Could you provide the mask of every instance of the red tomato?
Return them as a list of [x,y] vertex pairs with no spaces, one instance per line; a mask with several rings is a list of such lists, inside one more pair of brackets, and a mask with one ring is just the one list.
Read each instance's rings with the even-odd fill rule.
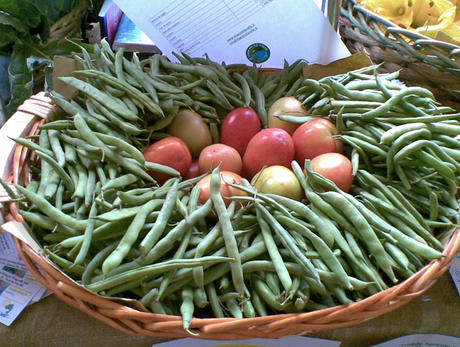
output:
[[277,128],[268,128],[262,130],[253,137],[248,144],[246,151],[243,158],[243,165],[246,174],[251,178],[264,167],[268,166],[279,165],[290,168],[291,163],[294,158],[294,144],[292,138],[285,130]]
[[[179,171],[183,177],[186,175],[192,162],[192,157],[190,152],[184,141],[176,137],[167,137],[152,144],[144,150],[144,156],[146,161],[153,162],[169,166]],[[152,171],[148,171],[150,175],[161,184],[171,177],[171,176],[161,173]]]
[[261,124],[259,116],[253,109],[246,107],[240,107],[242,108],[237,108],[230,112],[225,118],[221,128],[221,143],[228,145],[234,148],[239,152],[240,156],[243,156],[249,141],[255,134],[261,130]]
[[191,164],[187,173],[184,178],[184,179],[188,179],[192,178],[197,177],[200,175],[199,163],[197,159],[193,159]]
[[339,153],[326,153],[317,156],[311,160],[311,164],[313,171],[318,173],[334,182],[339,188],[346,192],[349,191],[353,182],[353,176],[352,172],[353,170],[351,161],[345,156]]
[[338,132],[337,127],[330,121],[323,118],[318,118],[309,121],[301,125],[294,133],[292,137],[294,143],[296,159],[303,168],[305,159],[312,159],[317,156],[324,153],[332,153],[330,152],[342,153],[343,149],[343,142],[337,138]]
[[236,173],[241,175],[242,167],[242,160],[240,155],[236,149],[227,145],[218,143],[205,147],[201,152],[198,160],[200,173],[204,173],[216,168],[220,163],[221,165],[220,171],[228,171]]
[[[246,196],[246,193],[236,188],[230,186],[227,184],[241,184],[242,177],[235,173],[227,171],[220,171],[221,181],[221,185],[220,190],[221,194],[224,198],[224,201],[227,207],[230,203],[232,201],[224,197],[237,196]],[[211,190],[210,185],[212,173],[203,178],[197,183],[200,189],[199,203],[204,204],[211,196]]]

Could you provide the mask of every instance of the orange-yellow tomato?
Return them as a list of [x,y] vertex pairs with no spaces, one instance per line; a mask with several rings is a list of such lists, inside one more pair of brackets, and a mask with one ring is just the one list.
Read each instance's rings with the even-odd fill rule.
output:
[[293,171],[283,166],[277,165],[270,166],[263,169],[253,177],[251,184],[256,188],[258,192],[276,194],[297,200],[301,200],[303,196],[303,191],[299,181]]
[[173,136],[181,138],[187,145],[193,157],[197,158],[203,148],[213,143],[209,127],[199,114],[189,109],[181,109],[178,113],[169,127],[169,133]]
[[276,116],[284,115],[295,116],[299,117],[306,116],[307,112],[304,106],[299,100],[294,97],[290,96],[286,96],[279,99],[274,102],[271,106],[268,111],[268,128],[279,128],[283,129],[292,135],[295,130],[299,127],[298,123],[289,122],[281,120]]

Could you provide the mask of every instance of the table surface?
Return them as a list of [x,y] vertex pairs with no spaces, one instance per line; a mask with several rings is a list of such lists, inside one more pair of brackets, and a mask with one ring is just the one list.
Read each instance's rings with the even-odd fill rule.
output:
[[[51,295],[28,307],[9,328],[0,324],[0,346],[99,346],[147,346],[167,340],[149,337],[130,335],[120,332],[60,301],[55,295]],[[432,333],[460,337],[460,299],[449,273],[445,273],[426,293],[414,299],[406,305],[386,314],[352,327],[319,332],[311,336],[334,340],[342,341],[341,346],[368,346],[401,336],[415,334]]]

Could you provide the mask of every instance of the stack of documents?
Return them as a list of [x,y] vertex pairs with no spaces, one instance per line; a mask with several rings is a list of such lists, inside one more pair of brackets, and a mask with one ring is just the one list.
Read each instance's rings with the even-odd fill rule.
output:
[[29,271],[19,256],[12,237],[9,233],[0,233],[0,323],[9,326],[27,306],[36,302],[48,294],[46,288],[41,285],[33,276]]

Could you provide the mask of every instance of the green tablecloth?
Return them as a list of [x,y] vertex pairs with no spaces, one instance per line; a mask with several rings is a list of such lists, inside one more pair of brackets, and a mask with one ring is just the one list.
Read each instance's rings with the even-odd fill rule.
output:
[[[38,346],[90,346],[150,346],[154,343],[165,340],[148,337],[128,335],[118,331],[60,301],[55,295],[51,295],[26,309],[16,321],[9,327],[0,324],[0,346],[25,346],[29,347]],[[332,330],[318,333],[312,336],[341,341],[343,346],[367,346],[405,335],[421,333],[434,333],[460,337],[460,298],[448,272],[428,291],[401,308],[371,320],[352,327]]]

